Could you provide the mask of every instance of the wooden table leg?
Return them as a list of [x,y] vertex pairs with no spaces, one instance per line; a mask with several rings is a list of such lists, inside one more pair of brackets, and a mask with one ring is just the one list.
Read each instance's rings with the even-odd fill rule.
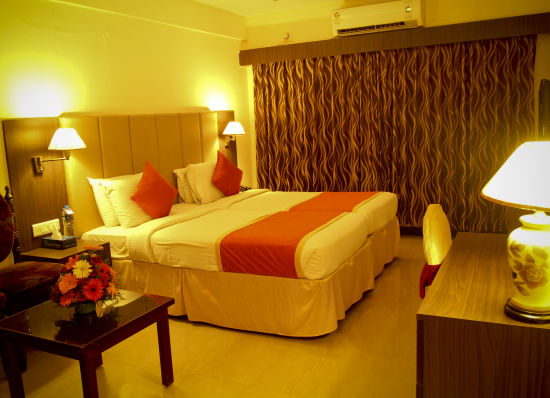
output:
[[15,343],[5,341],[1,343],[2,357],[5,362],[5,367],[6,375],[8,379],[10,394],[12,398],[21,398],[25,397],[22,379],[17,350]]
[[84,398],[98,398],[98,391],[96,370],[98,358],[98,353],[92,350],[89,350],[84,353],[83,357],[79,359],[80,365],[83,393]]
[[157,330],[160,360],[162,379],[163,385],[167,386],[173,383],[174,379],[173,374],[170,340],[168,317],[167,309],[164,309],[164,313],[157,322]]
[[97,353],[96,362],[96,367],[99,367],[103,365],[102,355],[100,352],[98,355]]

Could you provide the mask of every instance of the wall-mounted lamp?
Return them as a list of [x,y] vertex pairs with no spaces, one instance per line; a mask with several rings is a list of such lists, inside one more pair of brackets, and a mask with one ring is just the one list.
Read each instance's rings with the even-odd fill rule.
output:
[[48,147],[48,150],[59,150],[63,151],[63,158],[47,159],[43,160],[41,156],[32,157],[35,174],[42,174],[43,170],[42,163],[51,161],[68,160],[70,157],[70,150],[86,148],[87,147],[74,128],[58,128],[55,132]]
[[235,141],[237,139],[233,136],[240,135],[244,135],[245,133],[243,126],[238,122],[234,121],[230,121],[227,125],[223,132],[223,135],[226,136],[226,142],[225,147],[228,147],[231,141]]

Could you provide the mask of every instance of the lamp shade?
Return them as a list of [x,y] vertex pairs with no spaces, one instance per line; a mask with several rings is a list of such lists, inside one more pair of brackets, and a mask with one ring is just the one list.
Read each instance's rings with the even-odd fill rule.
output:
[[238,122],[234,121],[230,121],[227,125],[223,132],[223,135],[244,135],[245,133],[243,126]]
[[62,150],[64,151],[69,150],[86,148],[85,144],[78,134],[75,129],[71,128],[58,128],[54,134],[52,138],[48,147],[49,150]]
[[520,145],[512,154],[482,190],[482,196],[490,200],[505,205],[525,209],[544,211],[550,211],[550,141],[531,141]]

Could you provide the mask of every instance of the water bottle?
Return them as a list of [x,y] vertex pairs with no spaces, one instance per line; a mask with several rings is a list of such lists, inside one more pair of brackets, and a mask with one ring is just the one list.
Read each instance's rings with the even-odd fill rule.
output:
[[74,231],[74,214],[73,210],[68,206],[70,205],[65,205],[63,208],[62,212],[63,230],[63,235],[66,236],[75,236]]

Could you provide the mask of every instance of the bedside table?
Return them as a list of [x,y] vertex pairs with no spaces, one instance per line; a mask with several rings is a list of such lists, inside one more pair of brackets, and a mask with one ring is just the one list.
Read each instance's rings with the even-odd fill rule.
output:
[[103,242],[89,241],[78,239],[77,241],[77,245],[69,248],[60,250],[47,248],[38,248],[21,254],[20,261],[41,261],[61,263],[65,263],[69,258],[86,250],[85,247],[92,246],[101,246],[105,249],[97,253],[102,260],[108,265],[112,265],[110,250],[110,242]]

